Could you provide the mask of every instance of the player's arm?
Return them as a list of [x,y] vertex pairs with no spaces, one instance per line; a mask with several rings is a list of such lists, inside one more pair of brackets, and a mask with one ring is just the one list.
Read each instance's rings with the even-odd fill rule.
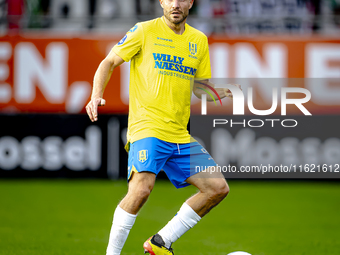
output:
[[[221,99],[226,97],[233,98],[233,96],[230,90],[226,88],[215,88],[215,84],[211,82],[208,80],[195,80],[193,90],[193,92],[197,97],[201,99],[202,94],[207,94],[207,101],[209,101],[218,100],[218,96],[219,96]],[[240,88],[242,87],[238,84],[230,84]],[[218,95],[217,97],[216,93],[215,95],[215,90]],[[214,91],[211,89],[213,87]],[[206,92],[208,91],[209,93]]]
[[98,119],[98,106],[102,106],[105,105],[105,101],[103,98],[104,91],[106,86],[110,79],[112,73],[115,68],[120,65],[125,61],[111,50],[111,51],[107,56],[100,64],[96,72],[94,77],[92,93],[90,102],[86,105],[86,111],[88,115],[92,122],[97,121]]

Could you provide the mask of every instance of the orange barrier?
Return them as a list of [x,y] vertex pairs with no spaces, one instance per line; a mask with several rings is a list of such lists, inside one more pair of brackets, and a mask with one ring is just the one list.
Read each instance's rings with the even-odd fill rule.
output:
[[[109,51],[113,45],[122,38],[114,36],[101,38],[91,35],[75,38],[64,36],[60,37],[54,36],[50,37],[39,34],[31,34],[27,36],[5,36],[0,38],[0,111],[5,113],[10,112],[49,113],[85,113],[84,107],[88,101],[90,96],[93,77],[99,64]],[[312,100],[304,105],[313,114],[340,114],[340,106],[340,38],[308,37],[250,37],[244,38],[210,37],[209,42],[213,77],[226,78],[239,77],[245,91],[250,87],[254,87],[254,106],[258,109],[269,109],[272,103],[271,94],[271,87],[276,86],[304,87],[312,93]],[[107,105],[99,110],[103,113],[128,113],[128,94],[129,64],[124,62],[113,74],[103,97],[107,100]],[[286,111],[290,114],[302,114],[296,106],[289,106]],[[231,113],[231,106],[217,109],[217,113]],[[193,101],[193,112],[200,112],[200,103]],[[263,79],[257,80],[248,78],[271,78],[262,83]],[[279,78],[309,78],[305,79],[277,79]],[[226,99],[226,105],[232,105]],[[279,107],[275,113],[279,113]],[[324,78],[334,78],[329,80]]]

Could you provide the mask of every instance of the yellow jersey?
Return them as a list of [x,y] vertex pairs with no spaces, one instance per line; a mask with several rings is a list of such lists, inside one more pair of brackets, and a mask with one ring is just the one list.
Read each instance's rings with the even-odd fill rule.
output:
[[186,24],[184,34],[178,35],[166,25],[164,16],[153,20],[138,23],[111,49],[126,62],[130,61],[129,107],[128,130],[127,134],[128,144],[147,137],[155,137],[164,141],[174,143],[190,143],[190,136],[187,127],[190,115],[190,105],[194,79],[211,79],[211,70],[207,37],[201,32]]

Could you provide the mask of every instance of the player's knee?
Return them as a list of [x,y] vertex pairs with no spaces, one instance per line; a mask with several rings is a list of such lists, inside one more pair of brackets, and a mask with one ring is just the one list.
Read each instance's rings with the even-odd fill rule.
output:
[[137,186],[135,182],[135,185],[129,187],[129,190],[128,195],[134,199],[135,200],[140,202],[138,203],[144,203],[148,198],[154,186],[143,183],[138,183]]
[[147,200],[154,186],[155,176],[152,174],[145,173],[141,174],[140,173],[136,174],[133,174],[130,180],[129,185],[129,190],[128,194],[140,201],[142,202]]
[[221,188],[220,191],[220,193],[223,197],[224,198],[229,194],[230,190],[230,189],[227,183],[225,182]]
[[211,189],[211,192],[210,192],[213,199],[216,200],[220,201],[224,199],[228,194],[230,190],[228,185],[226,181],[223,179],[217,179],[219,180],[215,180],[214,184]]
[[146,186],[141,186],[137,188],[134,193],[135,193],[136,196],[140,198],[139,199],[143,200],[147,200],[147,199],[149,196],[152,190],[152,187]]

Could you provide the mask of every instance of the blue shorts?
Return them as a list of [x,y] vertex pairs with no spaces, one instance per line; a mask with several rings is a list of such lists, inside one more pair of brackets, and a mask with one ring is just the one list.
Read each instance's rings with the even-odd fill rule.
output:
[[169,179],[176,188],[184,187],[189,185],[186,181],[187,178],[210,166],[216,166],[215,162],[209,154],[198,142],[194,142],[185,144],[181,144],[166,142],[153,137],[149,137],[137,141],[131,144],[130,146],[128,162],[128,180],[130,179],[132,172],[151,172],[157,174],[163,169]]

